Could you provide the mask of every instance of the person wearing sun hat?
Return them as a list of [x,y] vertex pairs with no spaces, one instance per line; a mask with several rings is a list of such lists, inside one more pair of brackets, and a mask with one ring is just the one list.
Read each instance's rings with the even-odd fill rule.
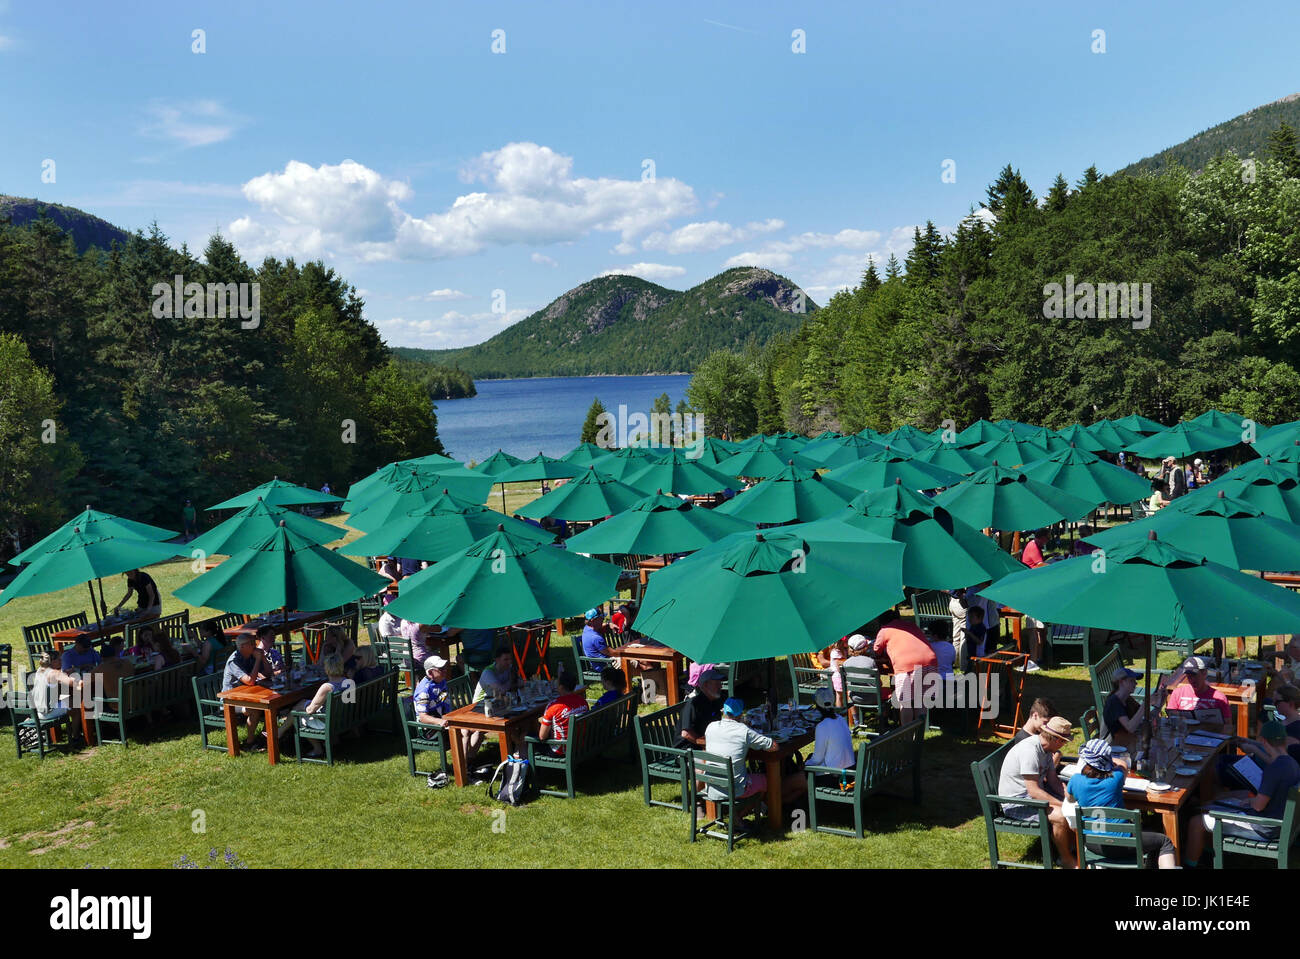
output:
[[1189,824],[1189,835],[1184,857],[1184,865],[1191,869],[1197,865],[1207,840],[1212,834],[1216,817],[1221,823],[1224,834],[1265,842],[1278,841],[1280,826],[1238,821],[1226,817],[1230,814],[1247,815],[1277,820],[1282,820],[1289,794],[1300,782],[1300,764],[1288,753],[1286,728],[1282,722],[1273,720],[1263,723],[1258,738],[1253,742],[1235,736],[1232,741],[1252,756],[1259,771],[1259,784],[1253,791],[1241,790],[1228,793],[1203,808],[1203,815],[1193,817]]
[[[1066,793],[1055,771],[1056,755],[1073,738],[1073,729],[1067,718],[1057,715],[1044,722],[1038,736],[1030,736],[1013,745],[1004,759],[999,778],[998,794],[1010,798],[1028,798],[1049,803],[1048,817],[1055,847],[1066,868],[1075,868],[1076,862],[1072,846],[1073,832],[1060,809]],[[1038,817],[1038,808],[1012,803],[1002,805],[1002,814],[1014,819],[1029,820]]]
[[[1084,744],[1079,753],[1079,771],[1068,781],[1067,794],[1080,807],[1097,807],[1124,808],[1123,786],[1127,771],[1125,765],[1113,756],[1110,744],[1101,739],[1093,739]],[[1157,854],[1160,869],[1177,868],[1176,851],[1172,841],[1161,833],[1144,830],[1141,835],[1144,855]],[[1083,827],[1084,835],[1101,835],[1101,829],[1090,830],[1084,822]],[[1103,855],[1115,852],[1099,846],[1096,851]],[[1132,834],[1111,832],[1111,836],[1128,836]]]

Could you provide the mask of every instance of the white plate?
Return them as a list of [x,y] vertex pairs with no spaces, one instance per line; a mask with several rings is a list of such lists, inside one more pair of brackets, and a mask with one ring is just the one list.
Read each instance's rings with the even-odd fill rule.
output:
[[1162,792],[1172,790],[1172,785],[1167,783],[1149,782],[1146,787],[1148,791],[1155,792]]
[[1185,753],[1182,757],[1185,762],[1202,762],[1205,758],[1204,754],[1193,753]]
[[1175,774],[1181,776],[1195,776],[1199,771],[1196,767],[1181,766],[1174,770]]

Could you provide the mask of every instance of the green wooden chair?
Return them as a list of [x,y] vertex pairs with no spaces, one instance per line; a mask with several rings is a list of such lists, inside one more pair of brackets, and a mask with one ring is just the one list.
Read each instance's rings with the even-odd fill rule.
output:
[[[39,718],[35,709],[25,697],[21,702],[15,701],[11,708],[11,718],[19,760],[26,753],[36,753],[42,760],[46,753],[55,749],[70,750],[75,727],[74,722],[77,712],[69,709],[58,717]],[[54,729],[62,732],[61,740],[57,745],[51,741],[51,733]]]
[[1084,733],[1085,742],[1095,739],[1103,738],[1097,707],[1093,706],[1088,708],[1080,718],[1079,724]]
[[[676,748],[684,703],[677,704],[643,716],[634,716],[634,727],[643,780],[644,801],[647,806],[661,806],[687,811],[690,800],[690,772],[689,767],[691,750]],[[671,803],[652,798],[651,786],[654,779],[668,780],[680,784],[680,803]]]
[[766,677],[769,660],[765,659],[740,660],[727,664],[718,664],[718,668],[726,670],[729,676],[724,685],[725,694],[728,698],[737,695],[736,690],[741,686],[756,680],[761,680]]
[[911,599],[914,622],[923,632],[931,633],[931,627],[943,623],[944,628],[937,631],[947,636],[951,631],[952,614],[949,608],[950,598],[946,592],[938,590],[927,590],[914,593]]
[[12,646],[8,644],[0,644],[0,712],[9,708],[11,700],[15,694],[15,689],[12,677]]
[[889,711],[885,708],[879,673],[877,669],[865,667],[843,667],[841,671],[845,700],[852,713],[854,732],[876,733],[885,731]]
[[[439,771],[449,769],[447,754],[450,742],[448,733],[444,728],[430,724],[418,722],[414,714],[412,696],[401,697],[401,716],[408,761],[408,768],[411,776],[432,775],[434,771],[422,771],[417,769],[416,754],[422,752],[437,752],[439,756]],[[471,704],[475,686],[468,674],[447,680],[448,697],[452,710]]]
[[[921,749],[925,728],[925,719],[918,718],[888,733],[859,744],[855,769],[851,771],[823,766],[804,766],[808,777],[809,825],[813,831],[863,838],[863,800],[896,780],[910,776],[914,803],[921,803]],[[818,822],[818,803],[845,804],[852,806],[855,827],[851,830],[827,826]],[[815,779],[819,776],[840,775],[840,783],[835,785],[818,785]]]
[[[690,803],[691,823],[690,841],[694,843],[699,835],[726,840],[728,853],[732,852],[737,838],[751,835],[747,830],[737,831],[737,822],[745,813],[757,809],[763,797],[762,791],[739,800],[736,793],[732,758],[708,753],[702,750],[692,750],[691,755],[691,782],[690,795],[695,795],[702,789],[706,790],[704,803],[708,822],[699,825],[699,803]],[[707,791],[710,787],[723,798],[712,799]]]
[[812,705],[817,689],[830,685],[832,672],[829,668],[822,668],[815,653],[796,653],[786,657],[792,688],[798,705]]
[[[216,696],[221,689],[223,681],[223,672],[219,671],[205,675],[194,676],[191,681],[198,720],[201,743],[201,748],[225,751],[227,747],[224,714],[224,703]],[[219,741],[215,744],[208,741],[207,736],[213,732],[217,732]]]
[[83,611],[76,614],[31,625],[21,627],[21,632],[29,657],[30,670],[36,670],[41,652],[53,651],[53,644],[50,638],[53,633],[69,629],[83,627],[88,624],[87,614]]
[[[1216,810],[1206,810],[1215,820],[1213,835],[1214,860],[1215,868],[1224,868],[1224,858],[1225,852],[1274,860],[1280,870],[1288,870],[1290,852],[1300,832],[1300,815],[1297,811],[1297,806],[1300,801],[1300,786],[1292,788],[1288,794],[1282,819],[1276,819]],[[1247,823],[1258,826],[1273,826],[1279,829],[1278,839],[1272,841],[1225,835],[1223,828],[1223,820]]]
[[[1076,665],[1085,666],[1090,664],[1090,652],[1091,630],[1086,627],[1061,624],[1050,624],[1048,642],[1053,666]],[[1071,649],[1075,650],[1073,655],[1068,654]]]
[[[1053,864],[1053,847],[1048,816],[1050,804],[1045,801],[1022,798],[1014,799],[998,795],[997,790],[1002,763],[1015,741],[1008,741],[987,757],[971,764],[972,774],[984,817],[990,861],[993,867],[1034,868],[1051,869]],[[999,858],[997,837],[1001,834],[1012,834],[1037,836],[1041,842],[1043,860],[1041,865],[1037,865]],[[1026,820],[1003,816],[1002,807],[1004,803],[1031,807],[1037,811],[1035,817]]]
[[[579,766],[603,753],[610,747],[623,742],[632,735],[633,721],[640,698],[640,685],[635,683],[631,691],[604,707],[570,717],[563,756],[550,751],[552,743],[532,736],[525,737],[528,761],[539,778],[539,794],[559,797],[576,798],[575,773]],[[540,787],[540,778],[543,770],[563,773],[565,786],[564,791]]]
[[574,636],[571,650],[576,678],[585,686],[600,686],[602,670],[613,665],[615,660],[611,657],[592,657],[583,655],[580,636]]
[[1107,807],[1079,807],[1078,812],[1080,866],[1084,869],[1142,869],[1146,866],[1141,837],[1141,811]]

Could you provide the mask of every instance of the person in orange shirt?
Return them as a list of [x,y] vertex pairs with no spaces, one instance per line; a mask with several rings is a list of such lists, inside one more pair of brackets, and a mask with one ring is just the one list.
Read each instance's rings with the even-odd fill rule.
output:
[[[1042,551],[1048,546],[1048,530],[1039,529],[1034,532],[1033,537],[1022,551],[1021,562],[1031,569],[1047,565]],[[1030,661],[1026,666],[1026,671],[1033,672],[1039,669],[1038,662],[1043,658],[1047,632],[1046,624],[1042,621],[1026,615],[1024,619],[1025,626],[1031,629],[1034,637]]]
[[873,647],[874,651],[888,656],[893,668],[894,700],[899,707],[901,722],[908,723],[922,710],[919,702],[921,679],[925,670],[936,671],[937,657],[920,628],[899,616],[895,607],[895,617],[878,631]]

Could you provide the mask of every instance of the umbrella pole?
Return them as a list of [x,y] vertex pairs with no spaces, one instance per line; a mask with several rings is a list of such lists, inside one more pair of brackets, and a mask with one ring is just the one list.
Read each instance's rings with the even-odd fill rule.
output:
[[94,612],[97,620],[101,618],[96,608],[95,599],[94,588],[90,581],[87,581],[87,586],[90,593],[92,614]]
[[503,481],[500,485],[501,487],[502,509],[503,514],[506,514],[506,495],[505,484]]
[[[104,617],[107,618],[107,610],[106,601],[104,598],[102,588],[102,578],[97,578],[97,581],[99,588],[100,603]],[[92,597],[92,605],[93,603],[93,595]]]

